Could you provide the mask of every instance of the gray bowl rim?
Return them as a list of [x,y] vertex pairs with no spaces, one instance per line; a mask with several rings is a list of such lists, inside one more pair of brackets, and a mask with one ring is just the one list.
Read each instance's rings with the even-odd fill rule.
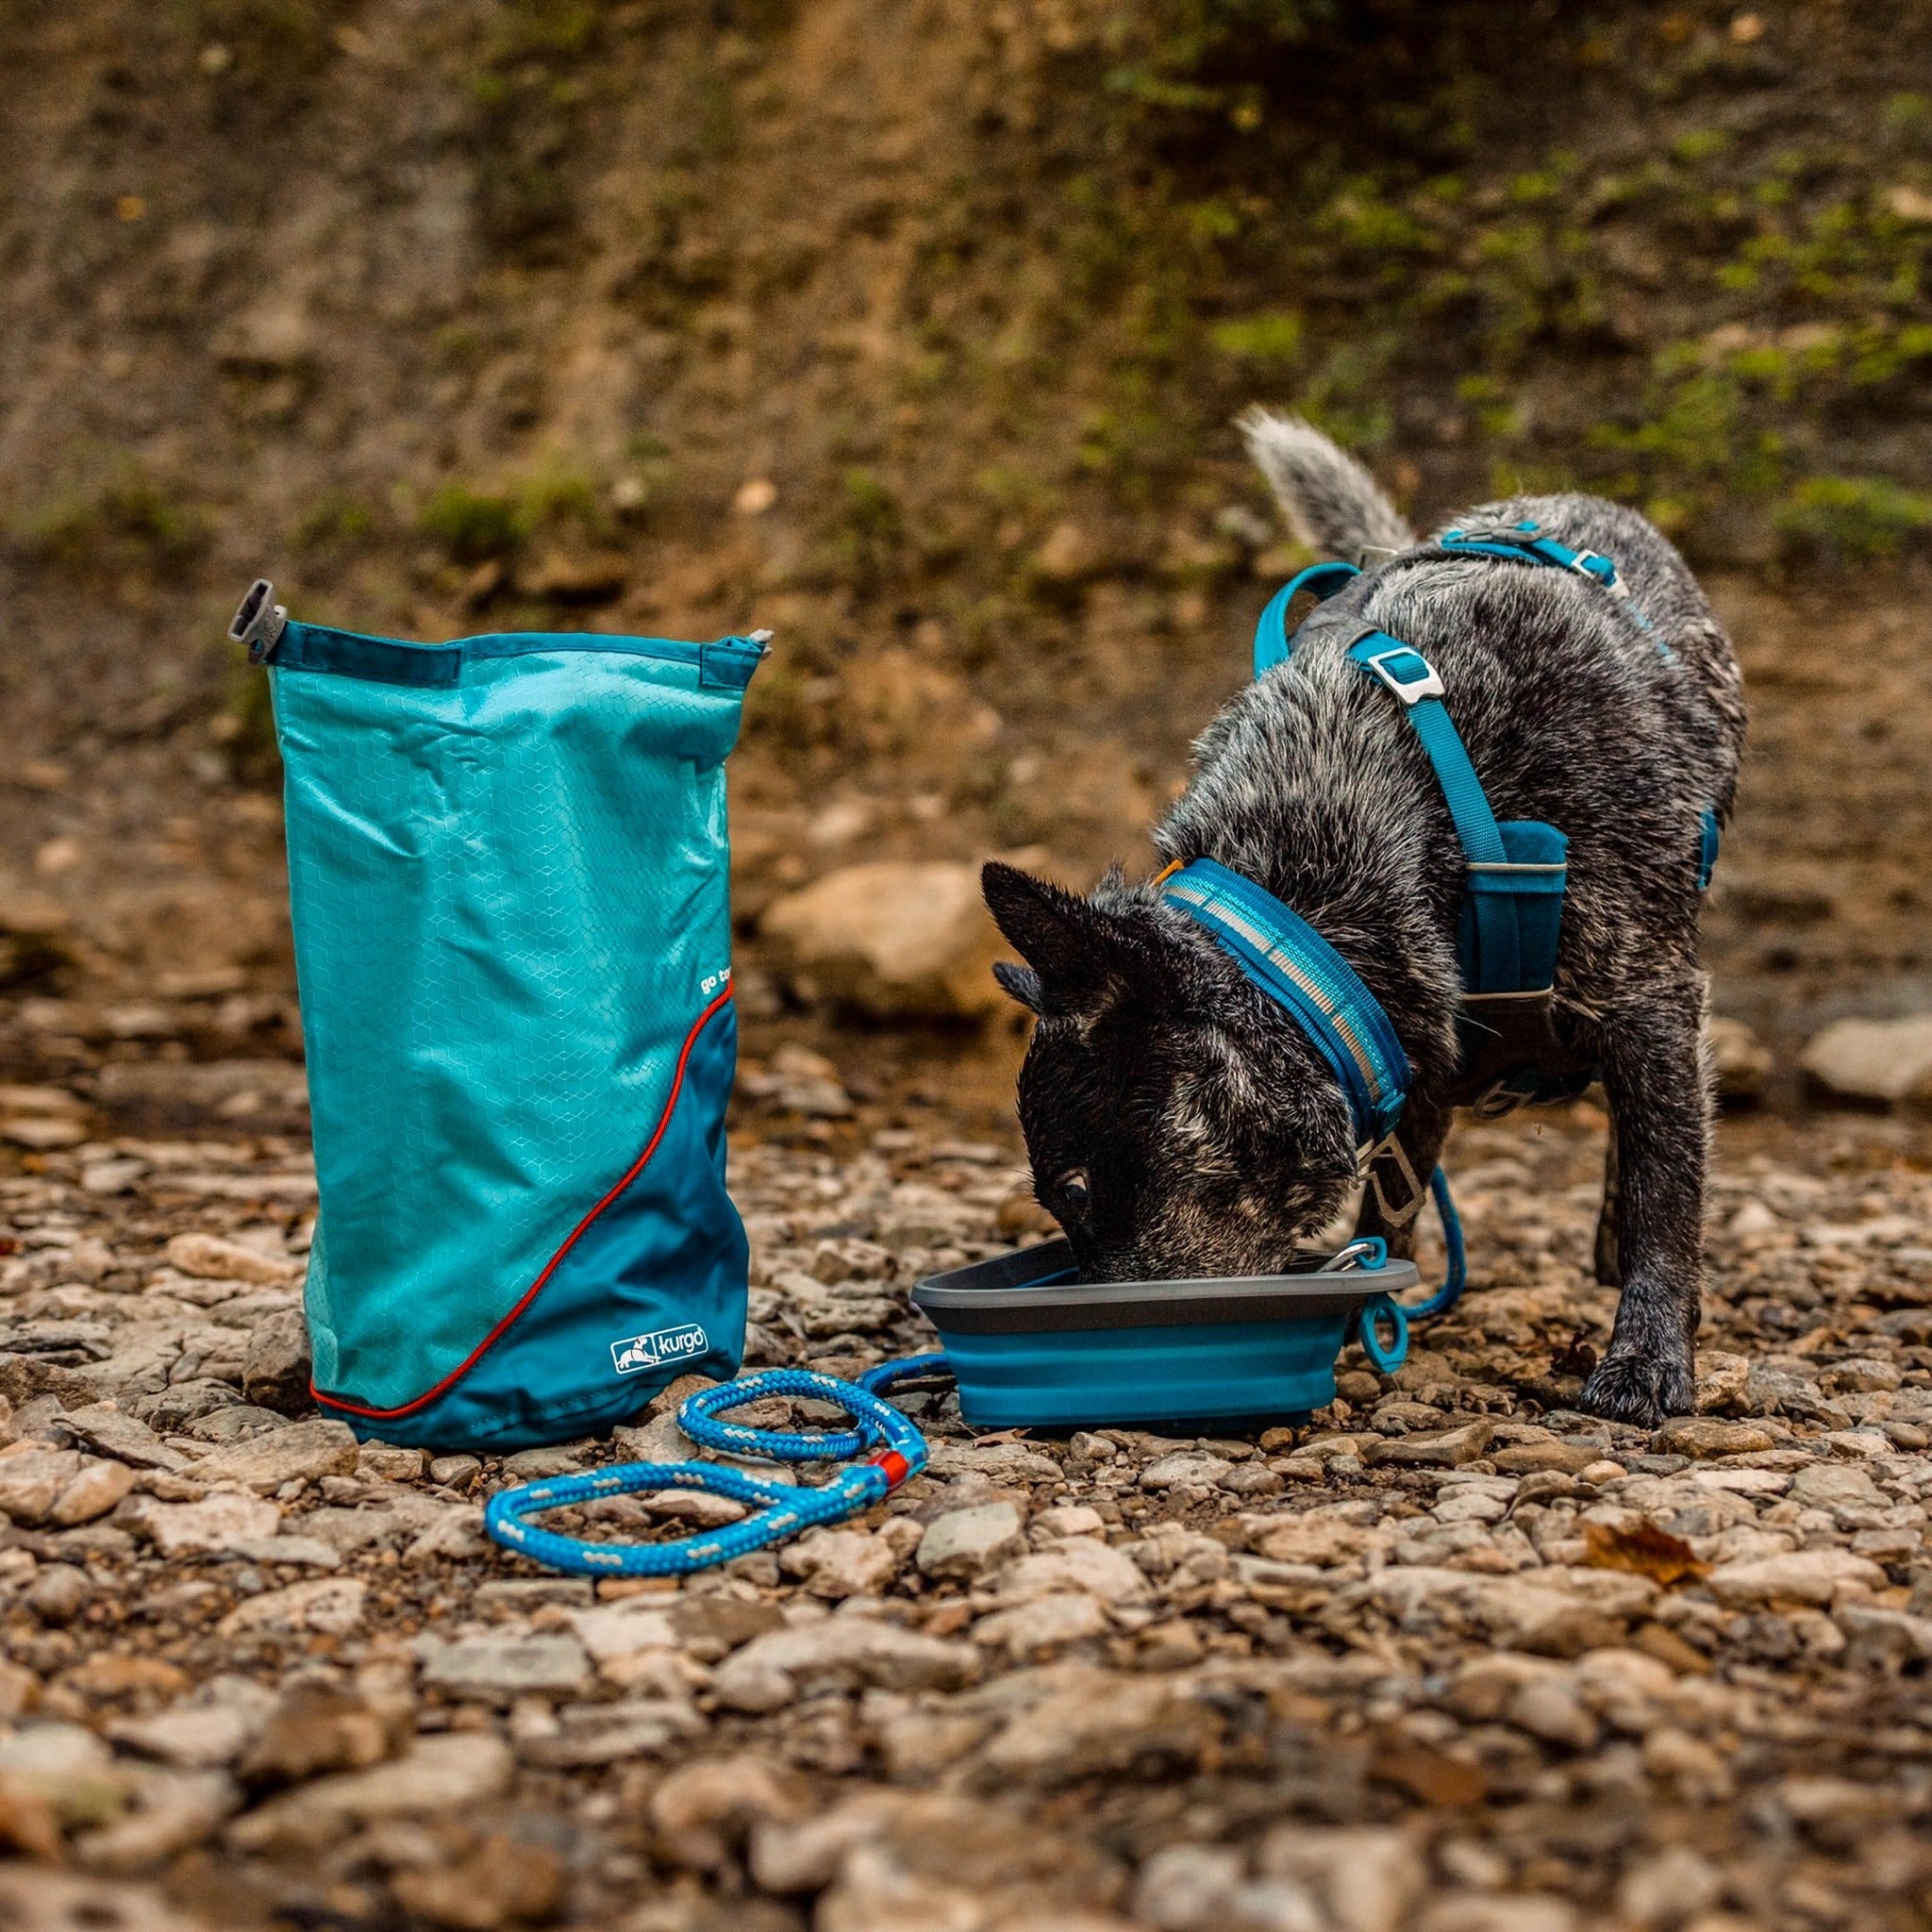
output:
[[[1308,1266],[1287,1275],[1081,1284],[1065,1278],[1072,1271],[1072,1245],[1062,1237],[921,1278],[911,1291],[911,1301],[942,1333],[1040,1333],[1152,1326],[1206,1325],[1260,1321],[1304,1322],[1351,1310],[1383,1294],[1399,1298],[1421,1285],[1414,1263],[1391,1259],[1380,1270],[1330,1271],[1321,1265],[1332,1257],[1324,1251],[1304,1250]],[[1018,1279],[1043,1268],[1046,1278]]]

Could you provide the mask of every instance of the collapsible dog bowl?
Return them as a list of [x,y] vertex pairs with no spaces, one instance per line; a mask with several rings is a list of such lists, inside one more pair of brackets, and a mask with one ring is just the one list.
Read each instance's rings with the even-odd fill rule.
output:
[[1414,1264],[1391,1259],[1374,1268],[1355,1245],[1332,1257],[1309,1253],[1293,1273],[1277,1276],[1155,1282],[1080,1283],[1069,1242],[1062,1238],[929,1277],[917,1283],[910,1298],[941,1334],[966,1421],[974,1427],[1088,1425],[1209,1421],[1247,1424],[1304,1414],[1334,1400],[1336,1357],[1350,1340],[1359,1340],[1374,1368],[1391,1374],[1407,1356],[1407,1320],[1393,1297],[1418,1286]]

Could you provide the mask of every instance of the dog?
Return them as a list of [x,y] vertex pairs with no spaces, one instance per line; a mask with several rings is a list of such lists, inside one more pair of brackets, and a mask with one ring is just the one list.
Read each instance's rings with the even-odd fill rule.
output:
[[[1443,678],[1447,706],[1499,819],[1546,820],[1569,835],[1569,874],[1552,1008],[1555,1033],[1577,1063],[1599,1071],[1612,1123],[1595,1271],[1622,1291],[1613,1334],[1582,1395],[1592,1413],[1646,1426],[1692,1408],[1711,1086],[1704,1047],[1707,984],[1698,955],[1701,814],[1729,821],[1746,723],[1740,673],[1727,637],[1677,550],[1637,510],[1583,493],[1511,497],[1464,513],[1463,527],[1535,525],[1566,545],[1613,559],[1628,603],[1571,571],[1428,552],[1366,469],[1306,422],[1256,410],[1241,425],[1296,539],[1320,553],[1370,563],[1331,603],[1418,649]],[[1089,898],[993,862],[982,889],[1001,932],[1027,963],[994,968],[1004,989],[1039,1016],[1019,1079],[1019,1108],[1039,1200],[1067,1232],[1084,1277],[1097,1282],[1284,1273],[1306,1241],[1344,1208],[1359,1175],[1351,1115],[1340,1081],[1305,1034],[1191,919],[1114,868]],[[1441,786],[1400,705],[1328,641],[1314,639],[1232,700],[1197,740],[1191,781],[1153,835],[1164,860],[1213,859],[1266,888],[1338,949],[1389,1014],[1413,1072],[1399,1134],[1415,1174],[1432,1172],[1447,1133],[1458,1060],[1457,927],[1466,868]],[[1357,1229],[1412,1255],[1414,1231],[1368,1190]]]

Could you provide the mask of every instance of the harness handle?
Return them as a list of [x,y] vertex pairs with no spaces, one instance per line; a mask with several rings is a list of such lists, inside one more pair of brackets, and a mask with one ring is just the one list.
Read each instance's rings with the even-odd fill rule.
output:
[[1277,665],[1288,660],[1291,653],[1291,635],[1287,627],[1287,613],[1294,598],[1304,591],[1311,591],[1318,599],[1327,599],[1362,573],[1354,563],[1332,559],[1310,566],[1296,575],[1268,601],[1257,621],[1254,643],[1254,675],[1257,680]]

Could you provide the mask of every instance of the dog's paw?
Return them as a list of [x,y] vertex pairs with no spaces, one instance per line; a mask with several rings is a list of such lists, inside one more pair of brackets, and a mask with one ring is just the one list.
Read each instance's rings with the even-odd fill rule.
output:
[[1605,1419],[1655,1428],[1671,1415],[1691,1412],[1694,1407],[1694,1374],[1690,1361],[1611,1350],[1586,1380],[1580,1399],[1583,1409]]

